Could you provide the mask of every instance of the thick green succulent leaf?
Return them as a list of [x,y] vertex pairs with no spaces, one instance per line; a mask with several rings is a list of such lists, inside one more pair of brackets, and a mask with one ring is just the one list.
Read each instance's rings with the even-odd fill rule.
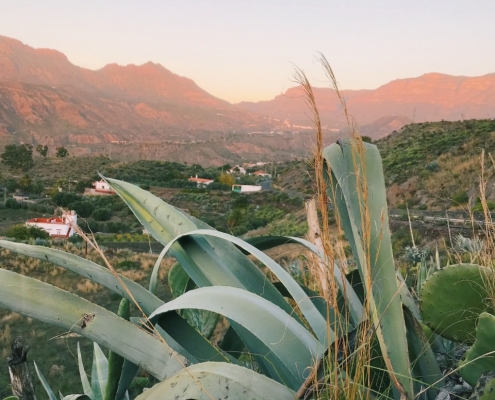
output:
[[118,388],[114,400],[121,400],[128,397],[128,393],[127,391],[132,382],[132,381],[137,374],[139,369],[139,366],[127,360],[124,360],[124,365],[123,363],[121,375],[119,381]]
[[217,399],[256,400],[291,400],[295,398],[295,392],[271,379],[246,368],[222,363],[207,362],[192,366],[172,377],[152,387],[136,398],[138,400],[165,400],[188,399],[206,400]]
[[459,364],[461,376],[473,387],[485,371],[495,371],[495,316],[484,311],[479,317],[478,324],[476,328],[476,340],[474,344],[467,352],[464,359]]
[[92,388],[94,395],[94,400],[102,400],[105,393],[108,379],[108,361],[98,344],[94,341],[94,349],[92,370],[91,381]]
[[[297,244],[302,246],[309,250],[319,257],[325,263],[325,255],[313,243],[301,238],[285,236],[259,236],[243,239],[248,243],[260,250],[265,250],[285,244]],[[346,278],[341,272],[337,264],[335,264],[333,269],[335,281],[339,290],[345,297],[354,325],[357,326],[365,316],[362,303],[359,299],[354,290]]]
[[72,394],[70,395],[65,396],[60,400],[94,400],[84,394]]
[[[190,324],[198,330],[201,334],[207,338],[209,338],[213,332],[218,322],[218,314],[202,310],[183,310],[182,314]],[[189,277],[180,264],[175,263],[169,271],[168,276],[168,284],[174,298],[178,297],[188,290],[195,288],[194,284],[191,285],[192,282]]]
[[54,393],[53,392],[50,386],[42,374],[37,365],[34,361],[35,370],[37,374],[37,375],[41,382],[44,389],[48,396],[49,400],[58,400]]
[[351,246],[365,289],[371,286],[371,292],[367,294],[370,304],[373,322],[384,359],[395,386],[409,398],[413,398],[413,382],[410,369],[404,320],[401,301],[396,277],[388,219],[385,185],[381,157],[376,146],[353,139],[340,139],[338,144],[334,144],[324,149],[323,155],[329,168],[326,178],[329,185],[329,198],[335,201],[342,227]]
[[443,375],[437,363],[435,355],[432,350],[421,326],[408,309],[405,309],[404,311],[410,358],[415,368],[420,373],[415,377],[417,382],[428,388],[426,392],[428,400],[435,400],[439,392],[439,386],[443,381]]
[[[198,229],[178,236],[168,243],[161,252],[165,255],[176,242],[184,238],[191,236],[209,236],[214,237],[228,241],[245,250],[253,255],[270,269],[278,279],[282,282],[289,292],[318,338],[322,343],[326,345],[328,340],[334,341],[334,333],[327,325],[326,321],[304,291],[296,281],[292,278],[288,272],[264,253],[243,240],[222,232],[206,229]],[[154,267],[151,280],[156,280],[158,273],[158,269]]]
[[79,342],[78,341],[77,345],[78,365],[80,377],[83,389],[83,393],[93,400],[95,397],[90,383],[84,368],[81,353]]
[[81,335],[119,354],[130,361],[141,366],[157,378],[162,380],[179,370],[188,362],[185,358],[170,350],[164,343],[137,327],[105,309],[75,295],[38,280],[18,274],[14,272],[0,269],[0,306],[21,314]]
[[[203,237],[198,236],[185,238],[171,247],[170,254],[175,257],[198,287],[219,285],[243,288],[263,297],[290,313],[291,308],[266,277],[253,262],[232,244],[216,238],[207,239]],[[165,245],[171,241],[177,236],[194,230],[205,225],[186,215],[152,194],[134,185],[114,179],[104,178],[127,204],[139,220],[152,236],[161,243]],[[153,288],[150,284],[150,291],[153,292]]]
[[[108,360],[108,379],[103,397],[106,400],[114,400],[118,389],[119,382],[121,377],[124,361],[123,357],[111,351],[110,350]],[[130,303],[128,299],[124,298],[120,302],[117,315],[126,320],[130,321]]]
[[473,343],[475,339],[478,317],[483,311],[493,312],[487,300],[488,294],[484,283],[484,279],[493,279],[493,271],[487,268],[472,264],[459,264],[449,266],[436,272],[427,279],[423,286],[420,296],[420,305],[424,322],[436,333],[450,340],[457,342]]
[[[0,240],[0,246],[7,249],[20,254],[46,261],[76,273],[83,277],[91,280],[113,291],[122,297],[129,298],[128,294],[110,270],[84,258],[68,253],[62,251],[41,246],[30,245],[2,240]],[[119,277],[132,294],[145,313],[149,314],[164,303],[158,298],[140,285],[127,278],[121,276]]]
[[[187,308],[206,309],[223,315],[239,324],[249,331],[269,349],[292,374],[291,382],[283,382],[293,388],[297,388],[304,380],[308,372],[307,368],[324,353],[324,347],[308,331],[289,315],[269,301],[242,289],[221,286],[202,288],[190,291],[162,306],[153,313],[150,318],[160,315],[169,311]],[[250,351],[255,354],[263,352],[254,348],[249,348],[249,344],[247,344]]]

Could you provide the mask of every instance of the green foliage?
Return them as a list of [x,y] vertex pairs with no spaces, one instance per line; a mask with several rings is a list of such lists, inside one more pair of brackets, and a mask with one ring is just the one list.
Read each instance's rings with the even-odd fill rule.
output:
[[[332,268],[335,281],[343,301],[341,313],[350,326],[339,324],[334,312],[317,293],[301,285],[280,265],[250,243],[218,231],[212,230],[201,221],[187,215],[136,186],[112,178],[108,181],[154,238],[165,246],[153,269],[149,291],[121,275],[118,280],[108,269],[86,259],[52,249],[0,241],[1,247],[49,262],[82,275],[122,296],[134,298],[156,327],[167,344],[102,307],[53,286],[0,268],[0,304],[16,312],[54,324],[95,341],[147,370],[163,382],[140,395],[141,400],[156,395],[161,398],[205,398],[212,395],[218,399],[228,395],[240,399],[257,398],[292,399],[306,379],[306,372],[332,348],[335,339],[346,341],[351,338],[348,330],[369,318],[379,343],[380,354],[400,395],[414,398],[416,386],[414,380],[428,382],[428,398],[436,397],[434,383],[441,375],[426,339],[417,331],[419,314],[406,287],[398,284],[392,254],[392,247],[386,212],[385,191],[379,155],[374,145],[365,145],[363,158],[357,160],[357,168],[367,170],[366,179],[374,201],[369,203],[370,226],[362,227],[361,213],[364,206],[356,194],[362,189],[356,182],[355,160],[351,141],[327,148],[325,155],[333,176],[331,189],[336,191],[342,223],[357,263],[360,282],[371,281],[372,286],[362,285],[370,303],[371,314],[363,314],[363,306],[353,287],[341,273],[339,264]],[[214,346],[177,313],[192,308],[224,315],[239,346],[228,352]],[[291,198],[279,194],[273,204],[259,208],[255,196],[249,198],[249,203],[229,194],[217,203],[220,209],[231,208],[249,217],[246,221],[266,221],[281,217],[290,206]],[[161,259],[169,250],[185,272],[180,296],[166,303],[156,296]],[[98,399],[104,392],[108,366],[100,349],[96,345],[91,390]],[[323,263],[325,258],[318,248],[303,239],[285,238],[258,240],[257,244],[262,250],[281,242],[297,243],[312,251]],[[240,352],[255,360],[260,374],[238,365]],[[371,241],[369,258],[361,239],[360,229],[369,229],[371,237],[380,237],[381,241]],[[352,352],[342,360],[342,367],[351,377],[356,353]],[[252,255],[269,270],[269,274],[261,270],[245,253]],[[272,276],[285,288],[282,292],[267,276]],[[29,285],[29,292],[19,292],[16,287]],[[408,344],[415,364],[411,371]],[[111,208],[101,201],[96,208]],[[408,326],[408,336],[396,334],[404,331]],[[199,288],[187,290],[190,282]],[[408,307],[405,320],[402,307]],[[197,196],[201,193],[182,193]]]
[[465,191],[461,191],[456,193],[452,196],[452,202],[457,205],[457,204],[460,205],[468,203],[469,199],[469,196],[467,192]]
[[48,151],[48,147],[49,146],[45,145],[38,144],[36,147],[36,151],[40,156],[45,157],[47,156]]
[[92,218],[97,221],[107,221],[111,218],[112,214],[112,211],[108,208],[104,207],[106,208],[98,208],[93,211],[91,215]]
[[19,169],[23,171],[27,171],[34,166],[34,161],[32,155],[32,146],[27,144],[22,144],[18,145],[13,144],[5,146],[5,151],[0,156],[2,164],[3,163],[12,169]]
[[23,208],[23,204],[17,201],[16,199],[12,198],[8,198],[5,203],[5,207],[7,208],[14,209],[19,209]]
[[68,150],[65,147],[61,146],[56,149],[56,157],[61,158],[67,157],[69,154]]
[[217,181],[221,184],[225,186],[229,186],[230,188],[234,183],[235,185],[235,178],[233,175],[226,173],[222,173],[217,179]]
[[490,150],[495,148],[495,139],[491,134],[495,129],[495,120],[478,120],[475,124],[468,121],[424,123],[410,124],[402,128],[400,132],[396,132],[391,135],[376,142],[382,154],[386,182],[402,183],[412,176],[419,175],[423,171],[435,174],[441,167],[437,160],[443,154],[472,154],[478,156],[480,147]]
[[44,230],[40,228],[32,226],[28,226],[21,224],[15,225],[9,228],[6,233],[7,237],[16,239],[17,240],[26,240],[39,238],[42,239],[46,239],[50,237],[48,233]]

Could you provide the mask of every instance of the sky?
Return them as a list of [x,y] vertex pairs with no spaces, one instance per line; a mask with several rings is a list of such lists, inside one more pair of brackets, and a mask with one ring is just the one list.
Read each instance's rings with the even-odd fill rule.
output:
[[319,52],[328,59],[342,89],[374,89],[392,80],[419,76],[430,71],[454,75],[477,76],[495,72],[495,0],[218,0],[1,0],[0,5],[0,35],[15,38],[35,48],[52,48],[63,52],[72,63],[85,68],[98,69],[109,63],[141,65],[149,61],[159,63],[176,74],[190,78],[212,95],[231,102],[269,100],[295,85],[293,79],[295,67],[304,70],[315,86],[329,86],[318,59]]

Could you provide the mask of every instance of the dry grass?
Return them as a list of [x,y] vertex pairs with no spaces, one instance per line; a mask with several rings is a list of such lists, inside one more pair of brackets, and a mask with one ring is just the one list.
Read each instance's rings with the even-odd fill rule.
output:
[[[298,398],[307,398],[314,394],[319,399],[325,398],[354,400],[371,398],[370,386],[371,342],[369,336],[370,320],[365,320],[358,328],[356,340],[359,344],[353,354],[349,353],[348,336],[344,335],[334,342],[328,356],[314,366],[313,372],[298,393]],[[338,313],[339,307],[337,301],[338,287],[334,277],[334,268],[340,268],[343,273],[347,272],[347,260],[344,253],[344,243],[340,239],[342,231],[338,212],[336,216],[337,229],[332,231],[328,217],[328,207],[330,203],[336,204],[335,194],[326,183],[325,176],[332,179],[323,157],[323,139],[321,125],[317,106],[311,85],[303,71],[297,69],[295,78],[305,91],[307,103],[311,112],[316,135],[314,158],[316,197],[321,219],[321,247],[324,252],[326,268],[323,270],[320,263],[313,258],[309,268],[313,282],[327,302],[329,308]],[[370,216],[366,206],[368,199],[368,191],[365,177],[366,171],[358,167],[358,161],[364,157],[364,146],[356,125],[347,109],[345,100],[340,91],[334,74],[327,60],[321,55],[320,61],[334,90],[342,105],[349,129],[349,135],[352,139],[355,171],[358,187],[359,200],[362,205],[362,227],[364,248],[369,250],[370,236]],[[345,327],[335,322],[333,326],[327,316],[328,328],[336,332],[343,332]],[[369,314],[370,304],[366,300],[363,313]],[[318,372],[324,369],[324,378],[318,378]],[[367,269],[371,264],[368,250],[367,255]],[[364,284],[370,289],[372,282],[368,279]],[[339,351],[344,353],[341,362],[338,358]],[[345,324],[348,316],[342,316]],[[334,321],[342,320],[337,316]]]

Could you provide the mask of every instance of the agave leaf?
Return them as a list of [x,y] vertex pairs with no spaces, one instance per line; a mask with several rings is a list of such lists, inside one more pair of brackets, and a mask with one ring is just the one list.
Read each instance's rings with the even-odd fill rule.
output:
[[[259,236],[243,239],[247,242],[260,250],[266,250],[278,246],[291,243],[298,244],[306,248],[315,254],[325,263],[325,255],[312,243],[304,239],[286,236]],[[363,306],[353,288],[341,271],[336,263],[333,268],[335,281],[341,293],[346,297],[346,301],[348,305],[350,314],[355,326],[357,326],[366,316],[363,312]]]
[[[198,229],[178,236],[171,241],[165,246],[160,255],[166,254],[177,241],[189,236],[211,236],[226,240],[247,251],[253,255],[266,265],[277,277],[284,285],[290,293],[313,330],[320,341],[326,346],[327,340],[334,341],[334,334],[331,328],[327,327],[327,323],[305,292],[286,270],[261,251],[243,240],[219,231],[203,229]],[[156,264],[152,274],[151,280],[156,282],[158,274],[158,269]]]
[[[203,237],[187,237],[173,245],[170,249],[170,254],[175,257],[198,287],[219,285],[243,288],[261,296],[282,308],[288,313],[292,312],[291,308],[280,294],[254,263],[232,244],[216,238],[207,239]],[[171,241],[178,235],[192,231],[205,224],[196,221],[152,194],[129,183],[109,178],[104,178],[128,205],[139,220],[155,239],[165,245]],[[153,292],[153,286],[150,284],[150,291]]]
[[[108,288],[123,297],[129,298],[128,294],[122,287],[122,286],[109,270],[93,262],[78,256],[58,250],[45,247],[0,240],[0,246],[23,255],[50,262],[53,264],[77,273],[81,276],[91,280]],[[158,298],[140,285],[129,279],[119,275],[120,278],[132,294],[145,313],[149,314],[164,302]]]
[[[242,289],[221,286],[202,288],[190,291],[158,308],[149,318],[153,318],[169,311],[189,308],[204,309],[222,314],[231,319],[242,326],[263,342],[292,374],[292,382],[284,382],[294,388],[304,382],[307,367],[323,354],[325,348],[308,331],[289,315],[269,301]],[[259,353],[254,349],[249,349],[254,353]]]
[[78,400],[76,399],[85,400],[94,400],[84,394],[71,394],[71,395],[64,396],[62,400]]
[[[122,287],[118,281],[108,269],[90,261],[72,254],[40,246],[36,246],[0,240],[0,246],[21,254],[49,262],[67,269],[104,286],[123,297],[129,298],[128,294]],[[181,345],[173,348],[177,352],[184,355],[187,353],[186,349],[192,346],[200,352],[197,356],[199,360],[227,361],[227,358],[223,355],[208,341],[199,334],[195,335],[190,332],[182,336]],[[119,275],[122,280],[143,310],[148,315],[161,305],[165,303],[164,302],[138,284],[131,280]],[[167,330],[169,330],[170,325],[167,325]]]
[[[190,324],[198,330],[201,334],[207,338],[211,336],[218,322],[218,314],[202,310],[183,310],[182,314]],[[180,264],[175,263],[169,271],[168,276],[168,284],[174,298],[178,297],[187,291],[194,288],[195,286],[192,282],[189,277]]]
[[21,314],[84,336],[110,350],[139,365],[161,380],[181,369],[186,359],[172,351],[161,341],[113,313],[80,297],[48,284],[10,271],[0,269],[0,306]]
[[140,400],[162,400],[189,399],[205,400],[231,398],[241,400],[291,400],[295,398],[295,392],[276,382],[247,368],[222,363],[206,362],[190,367],[165,381],[158,384],[147,390],[135,399]]
[[124,398],[128,397],[128,389],[137,373],[139,369],[139,366],[125,359],[123,364],[121,376],[119,380],[117,391],[114,400],[121,400]]
[[439,392],[439,385],[442,381],[443,376],[436,360],[435,355],[432,350],[421,326],[408,309],[405,309],[404,311],[409,350],[413,364],[415,364],[420,375],[415,378],[429,389],[426,392],[428,400],[435,400]]
[[[355,256],[365,289],[371,284],[371,292],[367,293],[370,303],[372,318],[385,362],[397,389],[410,398],[414,397],[412,380],[407,349],[404,319],[396,276],[391,243],[391,236],[388,223],[388,211],[385,194],[385,186],[381,158],[376,146],[365,143],[359,143],[355,139],[345,140],[340,139],[340,144],[333,144],[323,151],[324,158],[330,168],[329,173],[326,177],[330,187],[329,197],[335,200],[339,213],[341,223]],[[361,155],[358,150],[362,144],[364,150]],[[363,186],[367,191],[367,199],[363,194]],[[369,214],[369,226],[365,221]],[[368,214],[363,213],[364,209]]]
[[80,376],[84,394],[88,396],[89,398],[94,399],[94,394],[90,383],[86,373],[84,369],[84,367],[81,354],[79,342],[78,341],[77,346],[78,364]]
[[105,393],[107,384],[108,376],[108,361],[98,344],[94,341],[94,350],[92,372],[92,378],[91,382],[94,395],[94,400],[102,400]]
[[56,396],[54,394],[50,386],[38,368],[36,362],[34,362],[35,370],[42,384],[42,385],[46,392],[49,398],[49,400],[58,400]]

